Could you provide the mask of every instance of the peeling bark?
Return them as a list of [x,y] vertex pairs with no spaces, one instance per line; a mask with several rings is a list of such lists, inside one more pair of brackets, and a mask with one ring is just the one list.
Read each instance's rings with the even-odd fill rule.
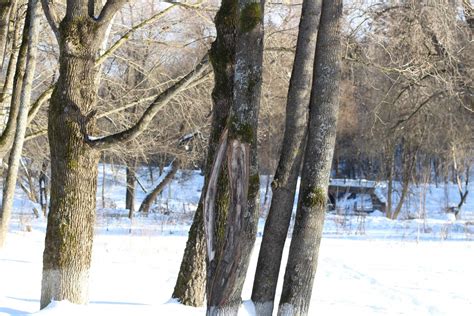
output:
[[213,56],[217,58],[225,58],[222,64],[227,65],[225,69],[214,59],[213,67],[216,72],[215,90],[221,93],[222,100],[231,105],[227,129],[222,136],[218,151],[211,169],[210,178],[206,194],[206,201],[204,209],[208,246],[207,315],[236,315],[241,303],[241,293],[256,235],[258,217],[259,181],[257,155],[257,127],[260,98],[263,44],[263,3],[256,1],[240,1],[230,0],[222,3],[216,18],[216,28],[231,35],[227,38],[218,37],[213,47],[226,47],[229,55]]

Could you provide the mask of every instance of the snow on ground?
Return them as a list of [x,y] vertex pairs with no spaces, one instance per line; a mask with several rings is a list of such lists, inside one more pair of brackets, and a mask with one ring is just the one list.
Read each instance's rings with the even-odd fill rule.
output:
[[[474,199],[471,195],[464,210],[463,220],[454,221],[443,213],[446,191],[456,191],[450,186],[447,190],[430,185],[427,196],[426,218],[421,217],[416,199],[418,188],[413,188],[411,208],[404,211],[404,217],[413,219],[392,221],[377,212],[367,216],[344,216],[329,214],[326,219],[318,269],[309,315],[472,315],[474,304],[472,289],[474,285],[474,225],[469,224],[474,217]],[[105,208],[98,211],[91,275],[90,302],[87,306],[79,306],[66,302],[54,302],[45,310],[38,312],[41,281],[42,255],[46,223],[44,218],[35,218],[31,210],[34,205],[22,198],[15,199],[15,208],[6,248],[0,251],[0,315],[119,315],[203,315],[206,309],[185,307],[170,299],[179,267],[194,209],[199,198],[202,179],[197,171],[181,173],[161,196],[159,211],[146,216],[137,216],[130,222],[124,209],[124,170],[117,167],[115,171],[106,170]],[[258,236],[243,294],[244,301],[250,298],[253,276],[261,240]],[[140,182],[148,189],[154,186],[146,178],[146,172],[141,172]],[[252,315],[251,306],[246,302],[241,309],[241,315]],[[99,178],[98,203],[100,208],[102,195]],[[138,189],[137,203],[146,195]],[[259,237],[263,228],[263,219],[259,224]]]

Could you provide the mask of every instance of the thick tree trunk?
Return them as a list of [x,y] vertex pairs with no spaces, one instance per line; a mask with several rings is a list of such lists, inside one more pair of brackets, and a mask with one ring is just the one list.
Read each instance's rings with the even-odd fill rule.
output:
[[263,44],[263,2],[243,1],[224,1],[216,18],[216,28],[235,34],[234,43],[216,40],[215,47],[220,45],[228,47],[228,53],[235,49],[235,56],[228,59],[228,55],[215,56],[225,63],[230,60],[236,62],[231,64],[230,70],[234,72],[232,82],[225,76],[221,82],[216,74],[215,91],[221,85],[226,84],[222,100],[228,100],[231,105],[231,112],[226,130],[222,133],[210,172],[204,207],[205,229],[207,241],[208,264],[207,295],[207,315],[236,315],[241,303],[241,293],[255,239],[258,219],[259,180],[257,156],[257,128],[260,97]]
[[288,94],[286,113],[286,124],[282,150],[279,162],[272,185],[273,195],[269,212],[266,222],[253,286],[252,297],[258,315],[272,315],[275,295],[283,249],[288,232],[295,195],[296,188],[305,142],[306,129],[308,121],[307,117],[313,72],[314,57],[316,42],[316,35],[320,17],[321,1],[305,0],[303,3],[295,59]]
[[29,22],[24,29],[23,41],[27,41],[27,48],[26,61],[25,65],[27,70],[24,76],[24,80],[22,83],[20,99],[19,112],[17,116],[17,120],[13,146],[9,159],[9,164],[7,176],[3,191],[2,208],[0,212],[0,249],[4,245],[13,203],[14,194],[16,186],[18,172],[27,125],[28,113],[28,107],[31,97],[32,86],[36,63],[36,58],[38,35],[38,28],[39,18],[38,14],[39,8],[39,0],[29,0],[28,7],[28,12],[26,18]]
[[140,206],[139,211],[140,212],[149,212],[150,207],[158,196],[164,189],[172,180],[177,172],[179,168],[179,160],[175,159],[173,163],[171,169],[162,181],[147,195]]
[[[178,299],[182,304],[193,306],[200,306],[204,303],[206,282],[206,241],[204,229],[204,201],[207,191],[211,167],[214,161],[220,138],[225,129],[233,99],[233,88],[235,57],[235,29],[236,17],[229,18],[229,14],[235,14],[235,0],[223,0],[220,9],[215,18],[217,37],[213,43],[209,54],[214,73],[215,85],[212,93],[213,107],[211,130],[205,169],[205,179],[200,199],[189,234],[178,277],[172,297]],[[215,206],[216,212],[220,217],[224,217],[226,213],[226,202]],[[223,185],[219,187],[219,196],[228,197],[228,187],[225,181],[220,181]]]
[[307,315],[317,266],[319,247],[321,239],[326,207],[330,172],[334,150],[336,132],[337,116],[339,105],[339,85],[341,74],[341,32],[342,0],[323,0],[321,16],[317,39],[312,93],[310,104],[310,117],[307,144],[304,159],[299,199],[295,223],[285,275],[279,310],[279,315]]
[[84,138],[94,126],[93,112],[96,101],[98,73],[95,63],[106,26],[99,24],[87,14],[87,4],[78,2],[74,5],[68,5],[68,12],[59,27],[60,40],[59,79],[51,97],[48,122],[48,133],[51,156],[51,193],[44,253],[43,258],[43,272],[41,298],[41,308],[45,307],[53,300],[68,300],[74,303],[83,304],[88,301],[88,290],[89,270],[91,262],[93,234],[95,215],[98,168],[99,152],[86,143]]
[[136,171],[135,173],[136,164],[134,160],[133,162],[129,162],[129,163],[126,168],[126,197],[125,206],[129,211],[129,218],[132,218],[135,211],[135,196],[136,182],[135,177],[136,179]]
[[205,298],[206,272],[206,254],[204,230],[203,211],[203,202],[204,194],[202,193],[199,203],[194,216],[193,223],[190,229],[186,246],[180,268],[179,274],[173,292],[172,297],[176,299],[183,304],[191,306],[202,306]]

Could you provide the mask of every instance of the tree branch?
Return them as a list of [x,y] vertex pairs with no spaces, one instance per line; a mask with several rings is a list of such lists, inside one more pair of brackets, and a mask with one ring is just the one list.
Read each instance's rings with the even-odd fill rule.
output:
[[41,0],[42,7],[45,14],[47,20],[57,40],[59,41],[59,28],[60,18],[59,18],[52,2],[52,0]]
[[197,77],[201,76],[208,68],[209,61],[208,60],[208,55],[206,54],[199,64],[189,73],[159,95],[156,98],[146,110],[136,124],[128,129],[118,133],[99,138],[94,139],[85,134],[84,136],[86,142],[93,146],[101,149],[105,149],[117,144],[127,142],[133,139],[142,133],[148,126],[156,114],[177,95],[182,91]]
[[129,39],[131,35],[141,28],[142,28],[154,22],[163,16],[176,6],[174,4],[138,24],[134,26],[124,34],[103,54],[100,56],[96,62],[96,67],[99,66],[112,54]]
[[100,24],[101,23],[109,22],[117,12],[121,9],[123,5],[129,1],[130,0],[108,0],[104,6],[97,20]]
[[439,96],[443,95],[446,91],[438,91],[427,98],[422,102],[418,105],[418,106],[407,118],[398,120],[398,122],[390,129],[394,130],[397,129],[400,125],[410,120],[427,104],[433,99],[434,99]]
[[33,120],[41,107],[50,97],[54,89],[55,85],[56,84],[53,84],[41,94],[38,98],[34,103],[30,105],[30,108],[28,114],[28,119],[27,124],[29,125]]

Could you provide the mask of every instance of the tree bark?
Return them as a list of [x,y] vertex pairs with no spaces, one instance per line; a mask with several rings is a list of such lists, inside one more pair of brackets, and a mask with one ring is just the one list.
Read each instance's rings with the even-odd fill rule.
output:
[[270,208],[266,223],[253,286],[252,297],[258,315],[272,315],[276,289],[281,262],[282,254],[289,227],[295,196],[297,182],[303,153],[305,145],[305,138],[308,121],[308,112],[312,78],[317,31],[321,10],[321,1],[305,0],[302,7],[298,38],[292,74],[290,81],[286,110],[286,122],[285,133],[279,162],[272,185],[273,194]]
[[4,246],[13,204],[14,193],[16,186],[18,172],[27,124],[28,114],[28,106],[30,102],[36,63],[36,59],[38,36],[38,25],[39,21],[38,10],[39,9],[38,0],[29,0],[28,5],[28,9],[26,19],[28,22],[24,29],[23,41],[26,41],[27,49],[26,60],[25,64],[26,70],[22,84],[16,127],[13,146],[9,159],[7,176],[3,190],[2,209],[0,215],[0,248]]
[[[211,131],[205,168],[205,179],[200,199],[189,234],[178,277],[172,297],[178,299],[182,304],[193,306],[200,306],[204,303],[206,282],[206,241],[204,227],[204,202],[208,187],[210,172],[219,144],[219,140],[225,129],[233,99],[233,88],[235,57],[235,27],[236,19],[234,10],[235,0],[223,0],[220,8],[215,18],[217,36],[212,45],[209,55],[214,74],[215,84],[212,94],[213,105]],[[220,181],[223,185],[219,189],[219,196],[228,196],[228,187],[224,181]],[[225,208],[226,202],[215,206],[216,212],[222,217],[226,212]],[[233,15],[232,19],[228,15]]]
[[162,181],[147,195],[140,206],[139,211],[140,212],[145,212],[145,213],[149,212],[150,207],[158,196],[170,182],[171,182],[178,170],[180,165],[179,160],[175,159],[173,162],[171,169]]
[[233,82],[226,76],[222,82],[216,77],[215,89],[224,84],[225,88],[223,98],[231,103],[231,110],[226,128],[220,137],[219,143],[210,172],[208,185],[204,203],[204,212],[208,259],[207,296],[207,315],[236,315],[240,306],[242,289],[256,235],[258,219],[259,180],[257,156],[257,128],[260,99],[263,44],[263,2],[243,0],[241,1],[223,1],[216,17],[216,29],[223,29],[234,35],[233,41],[216,41],[215,46],[225,46],[236,53],[230,59],[228,55],[215,56],[225,63],[229,60],[234,61],[230,69],[233,73]]
[[98,70],[95,64],[107,25],[107,23],[94,19],[88,15],[86,0],[68,1],[66,16],[57,29],[60,53],[59,62],[59,80],[51,96],[48,120],[48,133],[51,157],[51,192],[43,262],[43,271],[41,297],[41,308],[45,307],[53,300],[67,300],[81,305],[88,301],[88,285],[92,251],[93,231],[95,219],[96,196],[99,152],[91,147],[83,140],[89,129],[95,128],[93,116],[97,93]]
[[330,172],[334,150],[339,102],[339,86],[341,75],[341,32],[342,0],[323,0],[315,54],[313,85],[310,104],[310,117],[307,144],[304,159],[299,199],[295,223],[279,308],[279,315],[307,315],[315,276],[326,208]]

